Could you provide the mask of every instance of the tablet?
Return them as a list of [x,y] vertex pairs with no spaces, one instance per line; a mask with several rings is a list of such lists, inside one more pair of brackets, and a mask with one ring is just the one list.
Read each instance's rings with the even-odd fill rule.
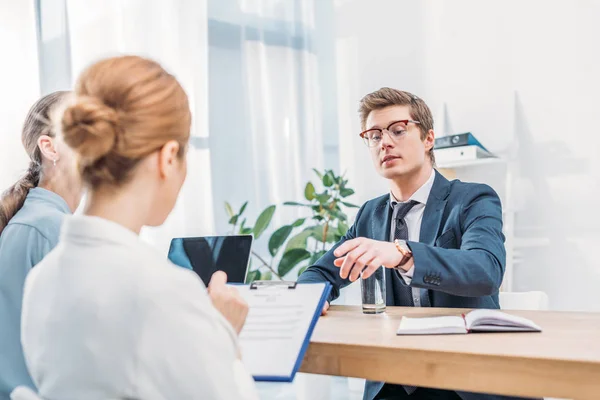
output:
[[229,236],[215,236],[180,238],[172,238],[168,256],[169,260],[179,266],[190,269],[197,273],[207,287],[213,273],[219,270],[224,271],[227,275],[229,283],[244,283],[247,275],[253,238],[251,235],[233,235]]

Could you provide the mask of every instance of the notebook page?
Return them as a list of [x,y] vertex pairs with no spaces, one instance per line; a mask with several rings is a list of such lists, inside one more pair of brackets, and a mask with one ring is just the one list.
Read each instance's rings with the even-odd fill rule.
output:
[[532,321],[525,318],[505,313],[499,310],[479,309],[481,310],[474,310],[468,313],[465,318],[467,326],[470,330],[482,330],[499,331],[503,330],[510,331],[518,331],[522,330],[541,331],[541,328]]
[[411,318],[403,316],[396,334],[441,334],[466,333],[465,323],[462,317],[458,316],[446,316],[422,318]]
[[240,293],[249,304],[249,313],[239,338],[243,362],[253,376],[268,377],[290,377],[292,373],[300,351],[326,284],[298,284],[295,289],[289,289],[285,286],[281,287],[260,288],[256,290],[250,290],[248,286],[237,286]]

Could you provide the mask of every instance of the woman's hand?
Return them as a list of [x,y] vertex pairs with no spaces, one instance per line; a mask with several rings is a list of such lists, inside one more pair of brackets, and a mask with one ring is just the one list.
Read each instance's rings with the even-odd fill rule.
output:
[[236,288],[226,285],[227,281],[227,275],[222,271],[217,271],[212,276],[208,288],[208,292],[214,306],[231,324],[238,335],[242,329],[248,314],[249,306],[239,293]]

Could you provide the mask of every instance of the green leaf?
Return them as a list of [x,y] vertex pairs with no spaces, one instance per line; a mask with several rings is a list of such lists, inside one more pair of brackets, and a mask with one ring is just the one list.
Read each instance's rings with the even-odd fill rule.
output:
[[275,231],[271,236],[269,240],[268,246],[271,256],[275,256],[275,255],[279,249],[287,239],[292,232],[293,226],[289,225],[284,225]]
[[315,197],[315,189],[314,185],[310,182],[308,182],[305,188],[305,193],[304,191],[305,197],[306,199],[310,201],[314,199]]
[[260,280],[261,278],[261,273],[259,270],[255,270],[253,271],[249,271],[246,278],[246,283],[250,283],[256,280]]
[[340,195],[345,198],[346,197],[353,195],[356,192],[352,189],[348,188],[342,188],[340,191]]
[[285,253],[280,261],[278,268],[278,272],[280,277],[284,277],[288,273],[297,265],[301,262],[310,258],[311,257],[311,253],[304,249],[291,249]]
[[232,218],[235,214],[231,206],[228,202],[225,202],[225,209],[229,217]]
[[314,205],[310,204],[306,204],[295,202],[284,202],[283,204],[287,206],[300,206],[311,207]]
[[239,211],[238,215],[243,215],[241,214],[245,211],[247,204],[248,206],[248,201],[246,201],[242,206]]
[[246,228],[240,229],[240,235],[249,235],[253,232],[252,228],[244,227]]
[[360,208],[360,206],[350,203],[346,202],[343,202],[341,203],[347,207],[352,208]]
[[236,225],[238,220],[238,216],[236,215],[235,215],[231,217],[228,223],[232,225]]
[[258,239],[267,228],[271,221],[275,211],[276,207],[277,206],[273,205],[266,208],[259,216],[257,220],[253,230],[255,239]]
[[321,257],[327,253],[327,251],[323,250],[313,253],[309,261],[308,265],[310,266],[315,264]]
[[320,242],[323,242],[323,228],[320,226],[316,226],[318,227],[313,227],[310,237],[314,238],[315,239]]
[[320,225],[312,227],[310,237],[312,237],[320,242],[326,241],[324,242],[329,243],[334,243],[336,242],[335,237],[335,232],[334,228],[330,227],[327,232],[327,234],[324,241],[323,236],[324,230],[322,225]]
[[334,180],[330,174],[329,175],[329,171],[327,174],[323,176],[322,181],[324,186],[326,187],[330,187],[334,184]]
[[333,179],[336,185],[341,186],[342,180],[343,182],[343,177],[339,176],[334,176],[336,175],[332,172]]
[[331,195],[325,192],[325,193],[320,194],[315,196],[318,202],[322,204],[327,202],[331,197]]
[[312,232],[312,227],[307,228],[298,234],[292,237],[288,242],[285,249],[284,253],[286,253],[292,249],[306,249],[307,245],[307,239],[311,236]]
[[346,214],[342,212],[335,209],[334,210],[330,210],[328,211],[329,215],[336,219],[342,220],[343,221],[347,220],[347,218]]
[[291,225],[294,227],[298,227],[302,226],[305,222],[305,218],[300,218],[302,219],[298,219]]
[[272,280],[273,275],[271,271],[266,271],[264,272],[263,272],[260,279],[263,280]]
[[313,170],[317,176],[318,176],[321,181],[322,181],[323,177],[323,174],[319,171],[317,169],[313,168]]
[[347,224],[345,222],[341,221],[339,221],[338,224],[337,231],[341,236],[345,235],[349,228]]
[[319,215],[315,215],[317,216],[314,216],[311,218],[317,221],[323,221],[324,219],[325,218]]
[[301,274],[305,272],[308,267],[309,266],[303,266],[305,267],[301,267],[298,272],[298,276],[299,278]]
[[337,182],[336,176],[333,171],[334,170],[327,170],[327,171],[326,175],[330,175],[329,176],[331,180],[334,184]]

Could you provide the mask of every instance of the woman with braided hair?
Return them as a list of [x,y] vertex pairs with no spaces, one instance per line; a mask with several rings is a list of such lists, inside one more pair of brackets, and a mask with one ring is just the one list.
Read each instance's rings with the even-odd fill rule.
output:
[[34,387],[24,362],[20,340],[20,326],[23,289],[26,275],[58,242],[62,219],[67,214],[71,214],[77,207],[81,199],[82,187],[81,179],[78,175],[73,151],[64,142],[50,124],[51,114],[61,106],[70,95],[70,92],[62,91],[49,94],[40,99],[32,106],[25,121],[22,133],[22,142],[31,162],[26,174],[11,187],[4,191],[0,199],[0,329],[2,333],[0,343],[0,400],[8,399],[11,391],[19,384]]

